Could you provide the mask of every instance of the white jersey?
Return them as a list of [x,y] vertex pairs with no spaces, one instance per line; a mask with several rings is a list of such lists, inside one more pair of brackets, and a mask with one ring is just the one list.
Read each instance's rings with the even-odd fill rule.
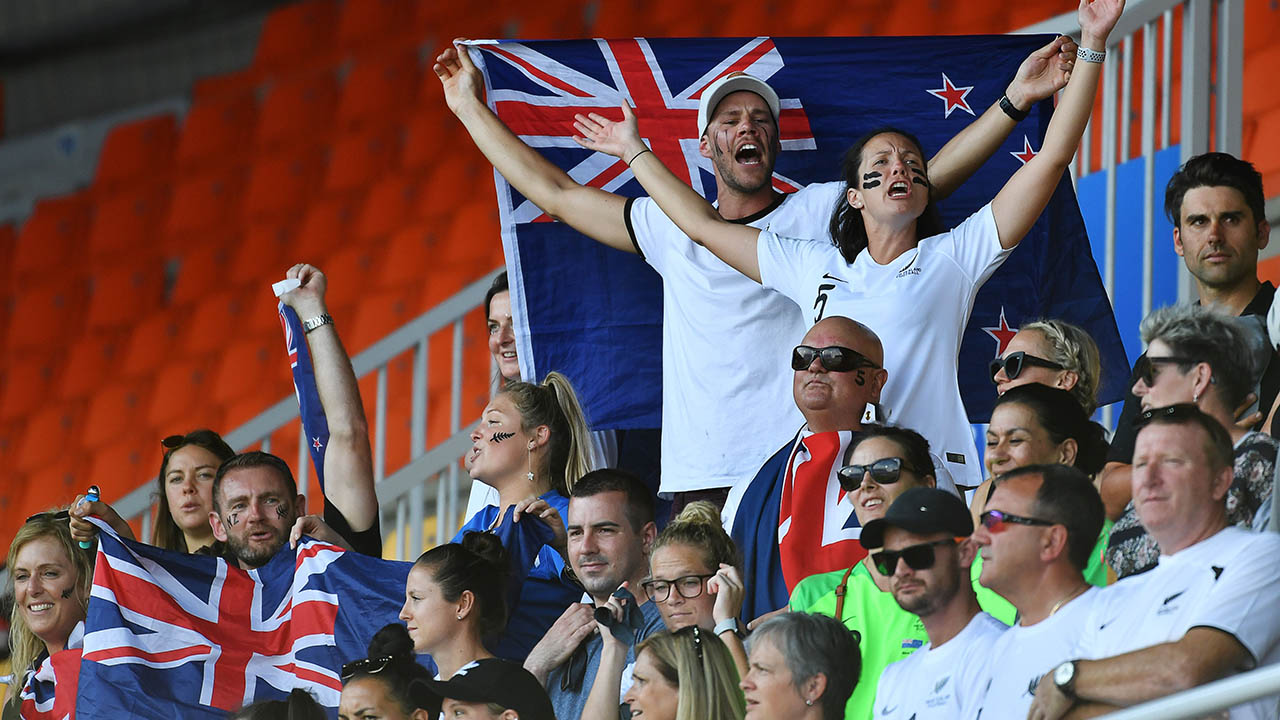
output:
[[865,249],[850,265],[832,244],[795,242],[779,231],[762,232],[758,244],[758,258],[763,285],[788,297],[805,312],[807,326],[829,315],[848,316],[870,327],[882,340],[888,377],[880,400],[890,422],[916,430],[928,440],[933,451],[943,458],[957,484],[976,487],[983,480],[969,421],[962,403],[957,376],[960,344],[979,288],[1012,252],[1002,248],[989,203],[952,230],[920,241],[917,247],[880,266]]
[[1031,626],[1014,625],[992,645],[985,676],[978,686],[980,700],[977,713],[968,716],[980,720],[1003,720],[1007,718],[1026,718],[1041,678],[1052,669],[1066,660],[1080,658],[1080,634],[1100,594],[1100,589],[1091,586],[1087,591],[1064,605],[1043,621]]
[[[1259,667],[1280,661],[1280,606],[1276,602],[1276,589],[1280,587],[1280,536],[1270,533],[1255,533],[1236,527],[1228,527],[1209,538],[1169,556],[1162,555],[1154,569],[1104,588],[1085,629],[1080,657],[1088,659],[1107,658],[1182,638],[1188,630],[1198,627],[1214,628],[1232,636],[1248,650]],[[1231,708],[1231,720],[1280,717],[1280,702],[1274,697]]]
[[906,658],[890,664],[882,673],[878,684],[874,710],[875,720],[958,720],[972,718],[976,712],[991,646],[1009,629],[1002,622],[984,612],[979,612],[962,631],[942,646],[935,648],[928,644]]
[[[628,201],[625,218],[629,232],[642,256],[663,278],[663,368],[660,490],[663,494],[748,484],[765,461],[794,434],[795,428],[804,422],[792,396],[791,352],[809,327],[799,309],[787,299],[766,290],[684,234],[649,197]],[[801,238],[823,238],[795,244],[828,244],[827,224],[844,184],[836,182],[808,186],[757,215],[743,219],[744,224]]]

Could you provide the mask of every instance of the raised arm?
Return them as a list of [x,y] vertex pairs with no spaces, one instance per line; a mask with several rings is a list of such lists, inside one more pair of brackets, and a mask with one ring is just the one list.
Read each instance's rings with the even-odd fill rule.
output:
[[623,122],[616,122],[594,113],[576,116],[575,127],[583,137],[574,139],[583,147],[615,156],[627,162],[645,190],[671,220],[694,241],[705,246],[723,261],[757,282],[761,282],[757,252],[758,229],[725,221],[711,204],[673,174],[644,144],[639,135],[635,114],[625,101],[622,106]]
[[[1080,61],[1076,65],[1063,96],[1051,120],[1040,152],[1013,175],[993,200],[993,212],[1002,247],[1011,248],[1018,244],[1043,210],[1072,158],[1091,113],[1102,67],[1101,63]],[[1107,38],[1123,10],[1125,0],[1080,0],[1079,16],[1082,30],[1081,47],[1087,51],[1105,52]]]
[[[368,425],[353,368],[333,323],[327,323],[305,335],[312,357],[317,389],[330,433],[324,464],[326,498],[343,516],[354,532],[362,532],[372,527],[377,516],[378,508],[374,484]],[[301,280],[300,287],[282,296],[282,300],[296,311],[302,321],[326,314],[325,293],[328,281],[319,269],[307,264],[298,264],[288,269],[286,277]]]
[[[995,153],[1018,123],[996,102],[981,116],[956,135],[931,158],[928,165],[929,179],[937,199],[945,198],[961,185]],[[1065,86],[1076,59],[1076,44],[1068,37],[1060,36],[1029,55],[1021,64],[1012,82],[1008,86],[1005,94],[1016,112],[1028,112],[1038,102],[1050,96]]]
[[566,173],[523,142],[489,109],[482,99],[483,81],[460,38],[438,56],[432,68],[442,83],[447,106],[464,125],[478,148],[511,185],[546,213],[600,242],[618,250],[635,253],[636,249],[627,230],[624,214],[626,199],[605,191],[580,185]]

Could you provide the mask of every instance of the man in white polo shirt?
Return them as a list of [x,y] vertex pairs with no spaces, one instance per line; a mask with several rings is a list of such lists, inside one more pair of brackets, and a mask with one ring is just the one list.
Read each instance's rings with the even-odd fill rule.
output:
[[[546,213],[613,249],[638,254],[663,277],[663,355],[661,492],[674,495],[673,514],[689,500],[708,499],[723,507],[730,487],[747,482],[802,421],[791,400],[791,376],[785,364],[785,350],[803,336],[809,324],[794,303],[736,271],[689,238],[648,198],[630,199],[578,183],[514,135],[482,101],[484,82],[463,46],[458,41],[439,55],[433,68],[442,83],[446,102],[486,157],[513,187]],[[828,242],[831,212],[844,191],[842,182],[814,183],[790,195],[779,194],[772,186],[773,170],[781,148],[778,126],[779,98],[766,81],[736,72],[711,83],[701,94],[698,118],[701,154],[710,160],[715,173],[718,211],[724,218],[792,237]],[[934,194],[944,198],[983,164],[1017,124],[1013,118],[1066,84],[1060,69],[1074,61],[1075,46],[1067,38],[1058,38],[1026,59],[1002,99],[950,141],[927,164]]]
[[[1030,717],[1054,720],[1068,713],[1089,716],[1120,706],[1133,705],[1280,660],[1280,606],[1275,599],[1280,583],[1280,538],[1272,533],[1255,533],[1228,525],[1224,500],[1233,478],[1231,440],[1222,425],[1190,403],[1149,410],[1140,416],[1132,476],[1133,497],[1139,519],[1164,552],[1155,568],[1102,590],[1084,626],[1072,630],[1082,634],[1080,654],[1067,658],[1039,682]],[[1230,708],[1232,720],[1280,718],[1280,700],[1274,697]]]

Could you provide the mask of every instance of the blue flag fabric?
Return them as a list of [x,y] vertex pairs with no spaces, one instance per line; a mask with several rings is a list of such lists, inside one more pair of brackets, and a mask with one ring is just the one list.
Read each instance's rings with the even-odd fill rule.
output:
[[786,607],[790,599],[783,574],[778,537],[778,522],[781,498],[788,462],[795,443],[794,437],[769,459],[749,485],[741,501],[741,508],[753,508],[754,512],[736,512],[730,534],[743,556],[742,576],[745,590],[740,618],[743,625],[766,613]]
[[[698,154],[696,115],[701,90],[722,74],[742,70],[768,80],[783,100],[779,125],[782,145],[773,183],[781,192],[840,177],[840,157],[856,138],[876,127],[895,124],[918,135],[930,155],[1000,98],[1021,61],[1051,37],[1013,35],[910,38],[728,38],[481,42],[471,52],[485,75],[490,106],[514,132],[581,183],[631,197],[645,194],[623,162],[573,144],[573,113],[596,112],[619,120],[618,104],[625,98],[636,107],[656,155],[706,197],[714,200],[715,184],[710,162]],[[495,173],[521,362],[526,376],[540,377],[553,368],[572,378],[594,427],[625,429],[660,426],[662,297],[659,277],[640,258],[612,250],[547,217]],[[1111,308],[1094,263],[1070,180],[1064,176],[1051,202],[1022,243],[979,293],[960,351],[960,387],[971,421],[986,422],[995,396],[986,366],[1001,353],[1020,324],[1042,317],[1063,319],[1085,328],[1099,344],[1103,362],[1102,403],[1120,400],[1129,370]],[[1052,111],[1052,101],[1040,102],[988,162],[940,206],[946,226],[953,227],[992,199],[1008,178],[1039,148]]]
[[294,309],[279,301],[277,308],[284,336],[296,396],[299,403],[301,421],[308,441],[310,454],[316,477],[323,494],[324,488],[324,460],[329,440],[329,429],[317,388],[312,360],[301,322]]
[[284,698],[292,687],[306,687],[336,717],[342,664],[366,656],[367,644],[377,630],[398,618],[410,563],[379,560],[304,537],[295,552],[284,549],[260,569],[246,573],[221,558],[176,553],[119,538],[106,524],[94,519],[100,530],[93,589],[87,613],[76,715],[83,720],[114,720],[125,717],[157,720],[226,718],[227,711],[256,700]]

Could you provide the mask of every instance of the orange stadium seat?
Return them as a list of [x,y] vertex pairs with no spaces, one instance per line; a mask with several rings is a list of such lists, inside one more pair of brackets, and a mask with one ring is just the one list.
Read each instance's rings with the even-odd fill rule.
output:
[[76,453],[65,453],[58,456],[45,465],[27,474],[24,483],[27,487],[22,502],[24,510],[22,519],[32,514],[70,505],[77,495],[84,493],[92,482],[86,478],[87,465],[83,455]]
[[170,195],[167,184],[153,184],[149,183],[130,186],[113,193],[97,196],[92,208],[88,239],[88,246],[91,262],[120,257],[140,247],[152,247],[157,243],[168,207]]
[[153,431],[136,428],[121,438],[90,453],[86,465],[84,484],[96,484],[101,488],[103,498],[111,502],[146,483],[153,489],[163,455],[159,439],[165,435],[183,432],[193,428],[176,427],[161,430],[159,436]]
[[183,354],[214,356],[221,352],[228,339],[235,337],[239,323],[245,315],[245,304],[248,299],[243,288],[224,288],[198,300],[188,315],[179,340],[179,346]]
[[54,272],[46,278],[45,283],[23,291],[16,296],[11,319],[6,332],[6,354],[17,350],[56,346],[83,326],[88,279],[74,274],[61,274]]
[[166,114],[122,124],[113,128],[107,136],[100,154],[94,180],[94,191],[108,190],[126,182],[165,180],[172,170],[177,138],[176,121],[174,115]]
[[430,176],[420,185],[415,208],[416,213],[419,218],[437,220],[443,214],[451,213],[463,204],[479,196],[494,197],[492,166],[469,163],[466,158],[451,154],[442,157],[431,169]]
[[[353,306],[363,298],[378,289],[372,286],[374,276],[376,252],[368,244],[350,243],[324,259],[319,266],[328,279],[327,304],[332,308]],[[349,346],[347,350],[354,354],[355,349]]]
[[415,113],[406,120],[404,138],[399,160],[400,167],[407,170],[430,169],[444,152],[453,147],[455,142],[461,142],[459,135],[461,131],[460,123],[447,111],[424,110]]
[[294,261],[315,263],[351,239],[351,233],[364,201],[363,194],[352,194],[336,195],[313,202],[308,207],[296,232]]
[[261,72],[271,72],[297,66],[301,58],[313,58],[331,55],[334,45],[335,33],[338,14],[338,3],[333,0],[310,0],[303,2],[284,5],[269,14],[264,24],[252,66]]
[[337,43],[342,50],[360,50],[373,46],[384,47],[389,43],[409,43],[421,36],[405,25],[405,19],[413,15],[415,2],[411,0],[351,0],[343,3],[337,25]]
[[76,401],[65,401],[61,403],[49,403],[27,416],[26,425],[18,451],[15,466],[19,471],[30,472],[54,460],[78,444],[83,410],[82,402]]
[[323,186],[325,192],[344,191],[369,185],[392,171],[400,149],[401,133],[396,126],[385,125],[364,131],[349,133],[338,138],[333,145]]
[[250,145],[257,116],[257,100],[253,92],[244,92],[224,95],[193,103],[185,118],[176,152],[176,158],[179,169],[190,169],[243,156]]
[[160,310],[147,316],[134,326],[127,339],[120,344],[120,370],[124,375],[134,376],[155,371],[167,362],[186,355],[185,350],[179,344],[179,331],[186,324],[189,308],[182,306]]
[[103,376],[113,376],[117,373],[127,347],[129,331],[109,331],[73,336],[66,341],[64,346],[65,363],[58,386],[57,398],[81,397],[90,393]]
[[331,128],[338,98],[337,82],[333,68],[326,66],[296,76],[278,79],[270,84],[269,90],[260,110],[254,137],[257,145],[261,148],[323,140]]
[[383,286],[396,286],[408,283],[420,283],[433,274],[434,266],[435,233],[438,229],[423,223],[416,223],[398,230],[392,234],[381,253],[378,261],[377,282]]
[[119,439],[143,424],[153,390],[153,381],[150,377],[130,380],[107,381],[99,385],[89,399],[83,430],[77,442],[80,447],[92,449],[101,447]]
[[416,283],[366,294],[358,300],[352,322],[342,328],[343,337],[349,352],[355,353],[366,348],[418,315],[422,312],[418,306],[419,291]]
[[82,193],[45,199],[38,202],[33,213],[21,227],[12,260],[12,277],[21,288],[43,281],[49,273],[64,274],[77,268],[76,264],[83,261],[87,233],[89,210],[87,199]]
[[278,220],[264,220],[251,223],[244,231],[243,239],[236,248],[227,269],[227,279],[236,284],[270,283],[282,279],[288,268],[296,262],[297,251],[294,241],[297,218],[291,216]]
[[373,55],[358,61],[344,80],[337,118],[339,127],[344,128],[360,127],[372,122],[381,122],[404,113],[413,101],[419,78],[419,63],[416,49],[411,48]]
[[88,312],[85,326],[90,330],[125,327],[129,326],[161,304],[164,292],[164,271],[163,262],[159,255],[144,255],[137,253],[113,264],[104,266],[90,277]]
[[371,187],[362,207],[355,225],[355,234],[351,239],[361,242],[387,235],[403,225],[411,217],[415,200],[415,190],[418,184],[416,178],[401,174],[394,174],[388,176]]
[[250,220],[277,216],[300,211],[313,194],[323,176],[325,157],[323,148],[309,146],[258,157],[251,168],[244,205],[245,217]]
[[254,338],[227,342],[218,353],[211,387],[207,397],[215,403],[226,404],[252,397],[256,399],[260,410],[265,409],[268,403],[285,395],[290,390],[287,357],[282,336],[268,338]]
[[231,270],[231,262],[239,243],[238,234],[227,233],[200,237],[199,241],[189,243],[176,258],[176,278],[171,291],[169,300],[173,303],[185,303],[194,302],[227,287],[227,279]]
[[51,395],[50,391],[57,380],[62,358],[62,352],[43,350],[30,353],[7,353],[5,359],[4,377],[0,386],[0,422],[20,419],[48,401]]
[[167,243],[180,244],[193,233],[213,229],[225,229],[229,222],[236,222],[241,216],[242,195],[245,182],[245,170],[237,166],[208,171],[182,179],[175,186],[164,228]]
[[[210,385],[209,377],[213,363],[213,358],[196,358],[190,355],[186,360],[176,361],[171,357],[156,375],[155,389],[145,419],[147,424],[158,427],[190,424],[192,417],[205,418],[204,408]],[[200,418],[197,423],[204,422]]]

